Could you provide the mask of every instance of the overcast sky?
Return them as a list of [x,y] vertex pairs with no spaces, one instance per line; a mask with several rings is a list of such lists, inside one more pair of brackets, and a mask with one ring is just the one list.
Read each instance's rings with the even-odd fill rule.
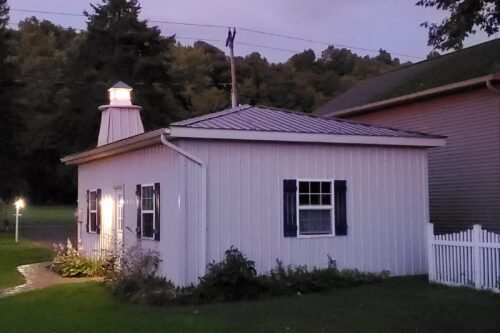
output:
[[[427,45],[427,30],[419,26],[423,21],[438,22],[444,17],[444,13],[432,8],[415,7],[415,0],[230,0],[142,0],[142,17],[154,20],[233,26],[331,43],[337,46],[351,46],[359,48],[377,50],[382,48],[403,60],[420,61],[432,50]],[[58,24],[82,29],[86,27],[84,17],[31,13],[15,11],[21,9],[75,13],[81,13],[85,10],[90,10],[89,3],[99,0],[10,0],[12,25],[29,16],[49,19]],[[283,49],[279,50],[239,44],[235,46],[235,55],[244,55],[257,50],[271,62],[286,61],[294,52],[312,48],[318,56],[327,44],[313,43],[248,32],[239,30],[235,41]],[[206,39],[212,44],[223,49],[227,29],[159,23],[153,23],[159,26],[165,35],[175,34],[179,37]],[[469,46],[488,40],[485,34],[479,34],[468,39],[465,44]],[[371,51],[352,49],[356,53],[362,55],[374,55]],[[178,39],[183,44],[191,44],[194,40],[186,39]]]

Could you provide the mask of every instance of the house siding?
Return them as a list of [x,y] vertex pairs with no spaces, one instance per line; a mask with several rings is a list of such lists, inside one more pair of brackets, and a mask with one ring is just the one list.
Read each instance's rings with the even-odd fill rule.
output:
[[[278,258],[285,265],[306,265],[310,267],[326,267],[328,254],[342,268],[355,268],[365,271],[378,272],[387,270],[396,275],[422,274],[426,272],[425,225],[428,221],[427,154],[425,149],[410,148],[315,144],[302,144],[183,139],[179,141],[179,146],[204,161],[207,166],[208,183],[207,222],[207,262],[223,260],[225,250],[235,245],[256,263],[258,271],[264,273],[275,267]],[[283,178],[343,179],[347,180],[347,210],[348,236],[304,238],[284,238],[283,233]],[[188,232],[186,243],[188,253],[198,253],[198,232]],[[194,267],[197,263],[196,255],[188,254],[187,267]],[[193,230],[193,226],[188,226],[188,230]]]
[[430,212],[431,221],[441,229],[460,229],[469,227],[473,224],[481,224],[487,228],[500,230],[500,97],[485,88],[431,99],[400,106],[383,109],[346,118],[355,121],[374,125],[395,127],[408,130],[419,131],[447,136],[447,147],[430,149],[429,154]]
[[[190,256],[194,255],[192,251],[186,251],[186,233],[197,233],[193,231],[198,223],[198,217],[190,212],[196,211],[197,196],[192,193],[198,189],[191,182],[195,179],[197,171],[192,162],[171,149],[161,145],[154,146],[79,165],[78,176],[78,207],[82,210],[84,218],[81,226],[83,250],[90,254],[97,253],[102,249],[109,249],[112,245],[112,228],[103,216],[100,235],[85,232],[86,214],[86,190],[100,188],[102,192],[102,197],[114,196],[114,186],[124,186],[124,242],[127,247],[139,245],[143,248],[158,252],[162,261],[159,273],[166,276],[178,285],[184,285],[188,279],[188,274],[198,276],[197,265],[192,268],[186,266],[187,261],[192,261]],[[160,204],[161,214],[161,241],[149,240],[139,240],[136,235],[137,212],[136,189],[136,184],[151,184],[159,181],[161,188],[161,200]]]

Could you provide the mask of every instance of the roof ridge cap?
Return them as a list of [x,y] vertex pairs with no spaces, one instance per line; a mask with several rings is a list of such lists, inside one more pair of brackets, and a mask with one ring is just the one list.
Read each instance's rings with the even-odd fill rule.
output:
[[169,126],[181,126],[192,125],[197,123],[203,121],[220,117],[230,114],[239,112],[247,109],[252,107],[252,105],[246,104],[245,105],[241,105],[234,108],[231,108],[199,116],[190,118],[180,121],[169,124]]

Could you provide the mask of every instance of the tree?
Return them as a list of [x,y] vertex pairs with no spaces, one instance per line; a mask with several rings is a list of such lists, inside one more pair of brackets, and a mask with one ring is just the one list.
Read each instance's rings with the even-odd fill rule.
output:
[[[100,120],[100,113],[96,107],[108,103],[107,89],[117,81],[124,81],[134,88],[133,95],[134,103],[142,106],[141,116],[146,130],[163,127],[173,120],[177,120],[184,109],[179,100],[176,86],[172,83],[169,75],[172,59],[171,49],[175,39],[162,37],[157,27],[150,27],[145,20],[139,20],[140,6],[137,0],[103,0],[100,4],[91,5],[93,11],[84,13],[87,18],[87,30],[82,36],[82,40],[76,49],[67,56],[71,59],[64,72],[65,83],[58,92],[59,106],[53,129],[56,138],[59,157],[68,154],[95,147],[97,139]],[[76,181],[75,170],[71,168],[61,168],[56,179],[58,187],[74,190]],[[74,194],[67,192],[66,198],[74,198]]]
[[429,34],[428,41],[428,45],[443,51],[453,49],[461,49],[465,38],[471,34],[475,34],[477,29],[484,31],[490,36],[498,32],[500,24],[500,2],[497,0],[419,0],[415,5],[426,7],[435,7],[438,9],[448,11],[449,15],[438,25],[434,23],[425,22],[421,25],[428,28]]
[[26,129],[20,132],[20,142],[22,146],[22,159],[24,163],[23,174],[29,188],[28,195],[31,202],[61,202],[68,197],[66,190],[59,188],[60,172],[65,170],[60,167],[59,145],[54,124],[60,103],[58,92],[64,84],[65,79],[63,70],[66,66],[69,54],[76,48],[79,40],[78,35],[74,30],[55,25],[51,21],[37,19],[33,17],[20,22],[13,49],[15,54],[13,58],[17,67],[22,83],[19,87],[19,91],[17,101],[18,109],[22,110],[21,116]]
[[22,126],[21,118],[16,112],[15,104],[17,89],[15,82],[16,69],[12,62],[8,59],[12,56],[12,33],[7,27],[9,19],[9,7],[6,0],[0,0],[0,107],[0,198],[6,200],[10,200],[13,196],[21,193],[25,188],[23,180],[21,176],[22,162],[20,155],[20,147],[17,134],[21,132]]

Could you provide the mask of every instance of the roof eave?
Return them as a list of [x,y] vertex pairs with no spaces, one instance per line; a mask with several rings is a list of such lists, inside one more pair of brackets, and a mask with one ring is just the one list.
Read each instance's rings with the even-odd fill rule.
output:
[[167,129],[163,128],[161,129],[152,131],[141,134],[121,140],[79,153],[69,155],[62,158],[61,161],[67,165],[76,165],[92,161],[98,159],[124,153],[157,144],[161,144],[161,135],[171,132]]
[[486,82],[493,80],[498,80],[499,72],[488,74],[488,75],[476,78],[437,87],[418,92],[384,100],[355,107],[327,112],[321,115],[324,117],[343,117],[361,114],[383,108],[406,104],[418,100],[428,99],[436,96],[448,94],[464,90],[482,86],[486,87]]
[[434,147],[441,147],[446,145],[446,138],[440,136],[418,137],[373,136],[361,135],[346,135],[299,133],[291,132],[258,131],[248,130],[213,129],[195,128],[175,126],[170,126],[171,131],[169,136],[173,138],[210,139],[235,140],[256,141],[272,141],[285,142],[308,143],[344,144],[363,145],[402,146],[427,148]]

